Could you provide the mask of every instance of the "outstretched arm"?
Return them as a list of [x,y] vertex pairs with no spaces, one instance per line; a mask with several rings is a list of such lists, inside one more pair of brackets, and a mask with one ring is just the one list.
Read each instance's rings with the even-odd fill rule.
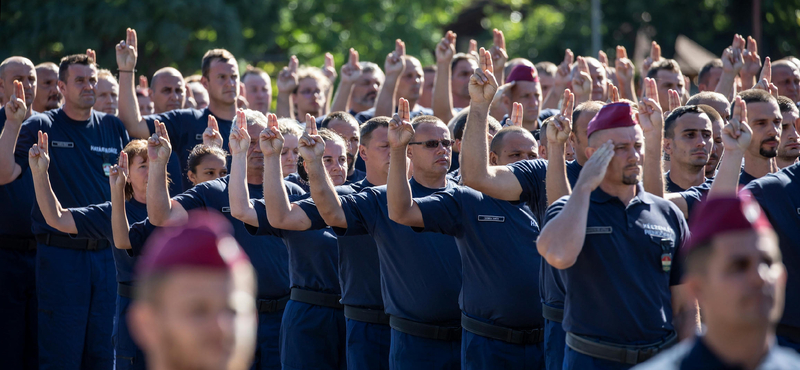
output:
[[129,236],[129,225],[126,213],[125,187],[127,182],[128,174],[128,158],[126,152],[120,153],[118,164],[113,167],[110,171],[111,200],[112,206],[111,222],[113,239],[114,244],[117,249],[131,249],[131,244]]
[[146,194],[148,216],[152,224],[156,226],[177,226],[186,223],[188,219],[188,214],[181,204],[170,199],[168,194],[167,173],[166,167],[171,153],[171,146],[165,125],[159,121],[155,121],[156,132],[148,139],[148,159],[150,164],[148,171],[147,196]]
[[572,80],[571,73],[572,64],[574,60],[574,54],[570,49],[566,49],[564,59],[558,68],[553,87],[543,101],[542,105],[542,109],[554,109],[558,108],[559,100],[563,94],[564,90],[570,87],[571,81]]
[[0,186],[11,182],[18,178],[22,172],[20,167],[15,161],[14,153],[22,124],[25,119],[27,110],[22,84],[18,81],[13,81],[14,92],[10,97],[5,107],[6,119],[4,127],[0,133]]
[[294,114],[293,104],[291,96],[294,91],[297,87],[299,82],[297,73],[299,62],[296,56],[293,55],[290,59],[288,66],[283,68],[279,74],[277,83],[278,93],[276,112],[277,116],[281,118],[290,118],[295,119]]
[[454,115],[453,110],[451,78],[452,71],[451,66],[452,60],[455,54],[455,46],[457,34],[449,30],[436,47],[435,51],[437,67],[433,89],[433,109],[434,115],[447,123]]
[[339,86],[337,89],[330,108],[332,112],[341,111],[349,112],[350,108],[350,102],[353,88],[357,80],[361,75],[361,68],[359,64],[359,55],[357,51],[352,48],[350,50],[348,63],[344,64],[341,69],[341,77]]
[[375,116],[391,116],[394,111],[394,101],[398,83],[405,69],[405,43],[401,40],[397,38],[395,50],[387,55],[384,67],[385,77],[385,81],[382,85],[380,90],[376,98],[375,109]]
[[646,77],[644,83],[645,91],[645,95],[639,103],[638,116],[638,121],[644,133],[645,143],[644,173],[643,184],[645,191],[649,192],[660,197],[664,197],[663,154],[662,156],[663,138],[663,113],[659,103],[659,99],[655,80]]
[[46,222],[50,226],[63,233],[74,234],[78,232],[74,219],[71,212],[61,206],[51,186],[48,171],[49,163],[48,134],[38,131],[38,144],[34,144],[29,151],[29,166],[32,172],[37,203]]
[[[236,124],[232,127],[229,139],[229,147],[232,156],[231,167],[228,187],[229,203],[231,216],[249,225],[258,226],[259,224],[256,212],[249,200],[249,190],[247,184],[247,152],[250,142],[250,137],[246,129],[246,118],[243,110],[238,110],[236,114]],[[266,117],[275,117],[269,112]],[[267,187],[264,187],[264,191],[267,192]]]
[[391,150],[389,172],[387,182],[387,191],[388,213],[390,219],[400,224],[413,227],[424,227],[424,221],[419,206],[413,201],[408,176],[408,168],[407,147],[414,134],[414,130],[410,123],[410,112],[409,103],[405,98],[400,98],[398,112],[393,117],[389,124],[388,138]]
[[550,119],[546,132],[548,163],[545,183],[546,181],[547,204],[550,205],[563,196],[569,195],[571,191],[566,172],[565,150],[571,129],[572,125],[571,118],[573,114],[574,97],[568,88],[564,93],[562,108],[561,112]]
[[138,56],[138,43],[136,31],[128,27],[127,31],[126,40],[120,42],[116,47],[116,57],[119,74],[119,117],[122,122],[129,133],[131,137],[144,139],[149,137],[150,133],[146,122],[142,117],[139,110],[135,90],[135,69]]

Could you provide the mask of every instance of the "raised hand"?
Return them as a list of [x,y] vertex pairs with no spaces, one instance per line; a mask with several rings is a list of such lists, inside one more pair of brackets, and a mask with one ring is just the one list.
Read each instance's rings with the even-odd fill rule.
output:
[[587,61],[583,57],[579,56],[577,59],[577,69],[572,78],[572,87],[575,94],[579,101],[581,102],[590,100],[592,89],[592,79],[589,70]]
[[350,47],[349,53],[349,57],[348,62],[344,64],[341,68],[341,82],[345,84],[354,84],[361,75],[362,71],[359,62],[359,56],[358,52],[354,49]]
[[657,87],[655,80],[650,78],[645,78],[644,86],[645,88],[645,96],[639,101],[638,118],[638,122],[645,134],[652,133],[661,133],[663,129],[663,124],[664,120],[663,116],[663,112],[659,102]]
[[333,55],[330,53],[325,53],[325,58],[324,67],[322,68],[322,72],[329,80],[333,85],[337,77],[337,73],[335,67],[335,63]]
[[34,175],[41,175],[47,172],[49,165],[49,143],[48,134],[38,130],[38,143],[33,145],[29,151],[29,166]]
[[609,80],[607,83],[608,88],[609,100],[613,103],[619,102],[620,97],[618,88],[612,83]]
[[508,59],[508,55],[506,49],[506,45],[505,38],[503,32],[497,29],[493,29],[493,45],[490,49],[493,65],[499,69],[504,67]]
[[754,76],[758,74],[758,73],[761,68],[761,60],[758,51],[756,40],[749,36],[748,35],[747,45],[742,54],[744,62],[744,65],[741,71],[742,74],[750,76]]
[[111,188],[116,190],[124,194],[124,190],[127,180],[129,172],[128,163],[128,158],[127,153],[121,152],[118,159],[118,164],[113,166],[110,170],[109,181]]
[[149,88],[148,80],[146,76],[144,75],[140,75],[139,78],[139,85],[136,87],[146,90],[150,89]]
[[510,126],[515,126],[522,127],[523,119],[523,107],[521,103],[514,102],[512,108],[512,112],[510,118]]
[[723,65],[723,71],[727,73],[736,75],[740,72],[744,65],[743,53],[744,45],[744,40],[741,35],[736,34],[732,43],[731,46],[725,49],[721,58]]
[[619,85],[624,85],[623,81],[629,85],[634,76],[634,65],[628,57],[627,52],[625,47],[621,46],[616,46],[616,55],[615,66],[616,74],[619,80]]
[[204,131],[202,136],[203,140],[203,145],[211,147],[215,147],[222,148],[223,142],[222,137],[220,133],[217,121],[213,115],[209,114],[208,119],[208,127]]
[[606,68],[610,67],[609,66],[609,59],[607,55],[603,50],[599,50],[598,53],[598,61]]
[[129,28],[126,31],[126,40],[121,41],[116,46],[116,57],[118,69],[121,71],[126,71],[133,72],[136,66],[138,54],[138,44],[136,30]]
[[680,96],[676,90],[672,89],[668,90],[668,108],[669,108],[668,112],[665,112],[665,116],[666,116],[673,111],[678,108],[682,105],[681,102]]
[[575,188],[586,188],[586,190],[591,191],[595,190],[602,182],[605,176],[608,166],[614,155],[613,146],[613,142],[610,140],[599,147],[591,156],[582,169],[577,182]]
[[95,51],[91,49],[87,49],[86,51],[86,55],[87,55],[91,63],[97,63],[96,51],[95,53]]
[[546,127],[547,130],[546,135],[548,143],[554,143],[563,144],[567,142],[571,131],[572,123],[571,116],[572,118],[573,113],[575,98],[574,94],[568,89],[564,91],[564,92],[561,112],[552,117]]
[[6,124],[13,123],[17,126],[21,125],[24,120],[27,113],[27,109],[23,87],[21,83],[15,80],[13,83],[13,92],[5,106]]
[[157,162],[166,165],[171,153],[171,145],[165,125],[156,119],[155,124],[155,131],[152,136],[148,140],[148,158],[150,162]]
[[653,63],[660,61],[662,59],[661,54],[661,48],[659,44],[654,41],[652,41],[651,45],[651,49],[650,56],[647,57],[643,63],[641,73],[642,76],[646,76]]
[[315,118],[309,114],[306,114],[306,128],[303,136],[299,139],[299,143],[298,147],[300,154],[306,162],[318,161],[322,159],[325,148],[324,140],[318,135]]
[[572,81],[571,70],[574,59],[574,53],[569,49],[565,49],[565,55],[563,61],[559,64],[556,76],[553,84],[560,86],[564,88],[569,87]]
[[493,67],[491,55],[483,47],[479,51],[479,68],[475,70],[469,81],[468,89],[472,103],[481,104],[490,104],[497,90],[497,82],[493,73]]
[[[247,131],[247,127],[245,111],[242,108],[236,111],[235,121],[230,133],[228,146],[232,156],[239,154],[247,154],[251,139]],[[209,126],[211,123],[211,116],[209,116]],[[213,123],[217,123],[215,119]]]
[[771,83],[771,61],[770,57],[766,57],[764,63],[758,83],[752,88],[756,89],[760,89],[768,92],[773,93],[773,89],[777,94],[777,87]]
[[284,143],[284,138],[279,130],[276,114],[268,113],[267,118],[268,123],[267,127],[263,129],[259,136],[259,145],[263,155],[266,157],[280,155],[282,151]]
[[297,86],[299,82],[297,73],[299,64],[298,58],[293,54],[288,65],[282,69],[278,76],[277,87],[280,92],[292,93]]
[[750,143],[752,136],[752,131],[747,122],[747,110],[746,105],[742,99],[737,96],[733,105],[733,113],[729,122],[722,130],[721,135],[724,147],[726,151],[746,151]]
[[415,132],[410,122],[410,112],[409,103],[405,98],[400,98],[398,102],[398,111],[393,116],[389,123],[388,140],[391,148],[405,148],[413,137]]
[[405,66],[405,62],[404,58],[405,54],[405,45],[403,41],[397,38],[395,45],[395,50],[387,55],[385,62],[384,69],[386,76],[393,76],[397,77],[403,73]]
[[472,55],[477,58],[478,56],[477,51],[478,53],[478,45],[476,40],[472,39],[470,39],[469,45],[468,54]]
[[455,47],[457,34],[449,30],[437,45],[435,50],[435,54],[437,62],[447,63],[451,62],[456,52]]

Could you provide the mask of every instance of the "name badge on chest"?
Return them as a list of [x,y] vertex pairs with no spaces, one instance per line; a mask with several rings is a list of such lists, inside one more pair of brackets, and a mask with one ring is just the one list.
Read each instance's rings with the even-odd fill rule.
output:
[[484,215],[478,215],[478,221],[481,222],[497,222],[501,223],[505,222],[505,218],[504,216]]
[[231,212],[230,207],[222,207],[221,210],[222,213],[229,213]]
[[50,146],[54,148],[74,148],[74,144],[73,142],[61,141],[50,141]]
[[597,227],[587,227],[586,230],[586,235],[610,234],[613,232],[613,228],[609,226],[601,226]]

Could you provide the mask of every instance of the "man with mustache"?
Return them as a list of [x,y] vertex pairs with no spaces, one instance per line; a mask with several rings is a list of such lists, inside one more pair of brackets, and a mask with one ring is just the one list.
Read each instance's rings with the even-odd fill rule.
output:
[[737,94],[746,104],[746,110],[747,120],[753,132],[752,139],[744,157],[745,163],[739,181],[740,185],[746,185],[750,182],[767,174],[773,172],[771,162],[777,156],[782,128],[782,116],[776,98],[766,91],[755,89],[750,89]]
[[177,69],[170,67],[165,67],[155,72],[151,80],[149,94],[154,104],[154,113],[159,114],[178,109],[182,109],[185,107],[186,95],[186,87],[183,75]]
[[666,191],[671,192],[679,192],[694,186],[698,186],[706,181],[704,168],[709,159],[709,154],[713,148],[712,129],[712,121],[709,116],[710,112],[717,113],[710,107],[706,106],[709,113],[698,106],[691,105],[678,107],[666,118],[664,126],[664,152],[670,156],[671,165],[670,170],[665,175]]
[[35,66],[37,78],[37,93],[32,105],[33,110],[37,112],[44,112],[49,110],[58,108],[63,103],[63,96],[57,87],[58,75],[58,67],[55,63],[49,62],[45,62]]
[[730,116],[730,104],[726,98],[722,94],[710,91],[705,91],[694,95],[687,101],[686,105],[706,105],[712,107],[717,113],[719,120],[712,119],[712,132],[714,145],[705,168],[705,175],[708,179],[715,177],[717,166],[724,150],[721,136],[721,132],[723,128],[727,123]]
[[360,137],[360,128],[357,120],[351,114],[344,112],[333,112],[325,117],[321,124],[321,128],[328,128],[335,132],[344,138],[347,145],[347,161],[348,167],[347,176],[345,184],[346,185],[360,181],[366,177],[366,172],[355,168],[354,164],[359,153]]
[[792,100],[784,96],[778,96],[778,103],[782,116],[782,130],[780,144],[776,159],[777,168],[785,168],[795,163],[800,155],[800,140],[798,140],[798,133],[797,129],[800,122],[799,112],[797,107]]

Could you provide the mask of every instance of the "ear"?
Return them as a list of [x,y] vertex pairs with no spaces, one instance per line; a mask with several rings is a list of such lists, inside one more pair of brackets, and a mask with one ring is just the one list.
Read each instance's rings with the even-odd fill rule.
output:
[[409,145],[407,149],[407,156],[409,160],[413,160],[413,158],[412,149],[410,145]]
[[540,144],[537,149],[538,149],[539,158],[543,159],[547,159],[547,149],[545,145],[542,145],[540,142]]
[[597,149],[592,147],[589,147],[585,148],[585,154],[588,160],[589,157],[590,158]]
[[154,90],[152,88],[148,88],[148,93],[152,100],[152,96],[154,95]]
[[367,157],[366,146],[360,143],[359,148],[357,155],[361,157],[364,162],[366,162],[368,161]]
[[59,92],[63,95],[65,95],[66,87],[66,83],[62,81],[60,79],[57,81],[57,85]]
[[209,91],[209,83],[208,79],[204,76],[202,76],[200,81],[204,88],[208,91]]
[[573,147],[576,146],[577,142],[577,136],[573,133],[575,132],[570,132],[569,135],[570,144],[571,142],[573,145]]
[[490,150],[489,155],[489,161],[490,165],[496,166],[498,162],[499,157],[498,156],[495,152],[491,152]]
[[672,150],[673,143],[672,139],[666,138],[664,138],[663,145],[663,149],[665,153],[671,156],[673,155],[673,148]]
[[453,151],[455,152],[459,152],[460,154],[461,148],[461,143],[462,143],[461,139],[455,139],[454,142],[453,147]]
[[187,170],[187,176],[192,183],[195,184],[197,183],[197,177],[195,173],[193,171],[189,170],[188,172]]

